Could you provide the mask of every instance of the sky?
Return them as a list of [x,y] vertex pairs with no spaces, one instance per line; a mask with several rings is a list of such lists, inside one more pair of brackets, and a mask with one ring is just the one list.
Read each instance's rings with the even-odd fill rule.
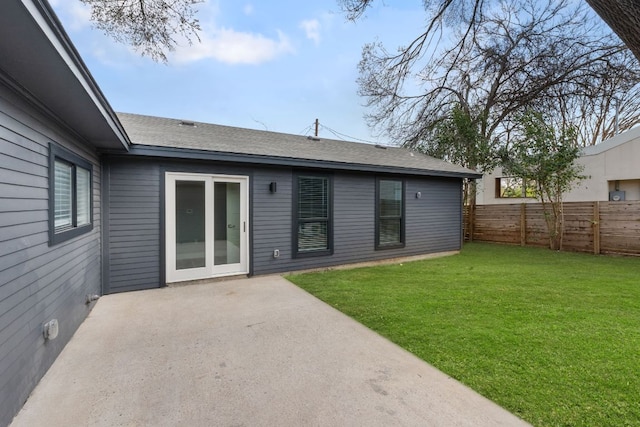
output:
[[201,42],[190,46],[185,42],[168,55],[168,64],[157,63],[126,46],[117,43],[91,26],[89,10],[78,0],[49,0],[91,73],[115,111],[142,114],[302,135],[313,135],[316,117],[320,124],[319,137],[385,144],[395,144],[387,138],[372,131],[365,122],[366,100],[358,95],[357,66],[365,43],[380,42],[390,51],[407,44],[425,28],[426,16],[421,0],[378,0],[365,16],[355,23],[347,20],[336,0],[291,1],[275,0],[208,0],[198,5],[198,18],[202,27]]

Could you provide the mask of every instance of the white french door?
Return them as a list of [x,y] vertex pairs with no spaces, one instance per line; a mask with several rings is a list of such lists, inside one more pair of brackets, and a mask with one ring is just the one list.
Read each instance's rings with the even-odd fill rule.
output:
[[249,242],[248,223],[248,177],[166,172],[165,178],[166,258],[166,274],[167,282],[174,282],[248,273]]

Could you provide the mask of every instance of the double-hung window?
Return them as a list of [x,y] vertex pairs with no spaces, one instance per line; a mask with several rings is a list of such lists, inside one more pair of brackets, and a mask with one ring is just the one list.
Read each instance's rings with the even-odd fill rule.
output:
[[294,228],[293,233],[294,237],[293,252],[296,257],[316,255],[326,255],[332,253],[332,186],[331,177],[326,175],[304,174],[294,175],[294,201],[293,206]]
[[381,178],[376,180],[376,232],[375,241],[376,249],[381,249],[403,247],[405,240],[405,214],[404,181],[395,179],[383,179]]
[[73,153],[50,143],[49,174],[49,244],[54,245],[89,231],[92,229],[92,167],[91,163]]

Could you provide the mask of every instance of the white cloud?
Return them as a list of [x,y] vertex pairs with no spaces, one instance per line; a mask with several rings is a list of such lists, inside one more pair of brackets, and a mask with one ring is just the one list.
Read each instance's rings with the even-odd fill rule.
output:
[[231,29],[221,28],[213,31],[209,34],[200,34],[201,42],[196,41],[190,46],[179,46],[172,56],[179,62],[186,63],[209,58],[228,64],[258,64],[270,61],[280,55],[294,52],[294,48],[285,34],[278,31],[278,39],[271,39],[259,34],[240,32]]
[[55,10],[57,14],[62,15],[61,18],[64,18],[64,23],[66,28],[72,31],[79,31],[90,26],[91,24],[91,11],[90,7],[77,0],[51,0],[50,3]]
[[[182,63],[189,63],[205,59],[210,59],[229,64],[258,64],[267,62],[279,56],[295,52],[293,45],[285,33],[278,31],[275,36],[271,37],[258,33],[236,30],[219,26],[215,23],[219,18],[220,10],[218,0],[206,0],[198,6],[198,16],[203,30],[199,32],[200,42],[195,37],[191,46],[184,37],[176,36],[177,45],[175,51],[168,54],[169,62]],[[65,27],[73,33],[83,33],[91,27],[91,9],[79,0],[49,0],[64,23]],[[105,64],[112,66],[111,55],[120,59],[124,56],[139,57],[139,53],[129,46],[119,44],[99,33],[96,37],[103,41],[93,43],[92,52],[95,57]],[[255,12],[254,7],[251,3],[246,3],[242,10],[244,14],[250,15]]]
[[320,31],[321,23],[316,19],[312,19],[310,20],[305,20],[300,23],[299,27],[305,31],[307,38],[313,40],[316,45],[319,45],[320,41]]

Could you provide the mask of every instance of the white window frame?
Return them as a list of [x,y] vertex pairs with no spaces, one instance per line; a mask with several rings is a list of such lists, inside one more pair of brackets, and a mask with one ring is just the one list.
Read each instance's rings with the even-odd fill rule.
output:
[[[197,173],[165,172],[165,277],[167,283],[196,280],[233,275],[249,274],[249,229],[249,176],[201,174]],[[206,238],[205,249],[205,266],[203,267],[180,270],[176,269],[176,215],[175,211],[176,201],[176,182],[181,180],[205,182],[205,234]],[[240,216],[242,224],[241,235],[241,241],[240,262],[234,264],[214,265],[214,194],[213,190],[215,182],[234,183],[240,183]]]

